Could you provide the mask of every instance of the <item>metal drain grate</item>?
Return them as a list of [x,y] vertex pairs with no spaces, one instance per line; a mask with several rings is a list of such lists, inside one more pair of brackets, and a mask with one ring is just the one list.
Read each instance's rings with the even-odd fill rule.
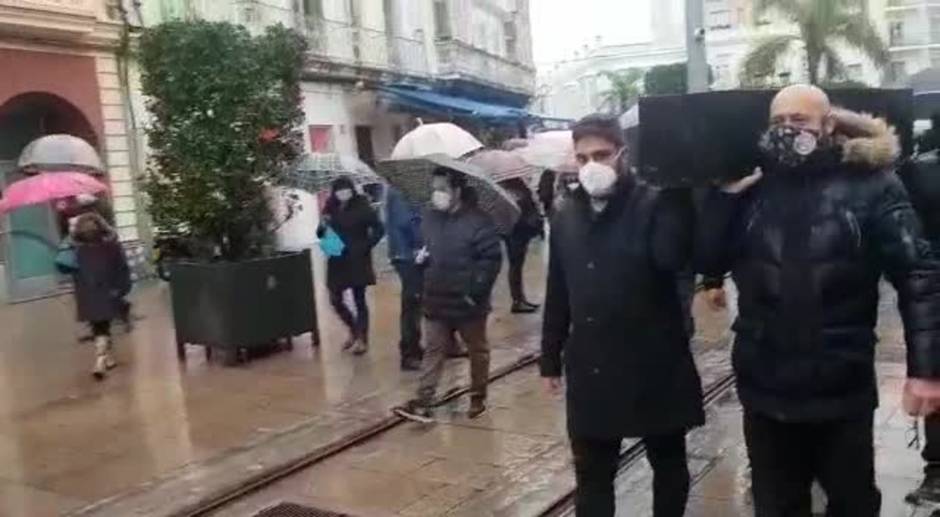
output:
[[293,503],[281,503],[277,505],[264,510],[254,516],[257,517],[354,517],[347,514],[334,512],[297,504]]

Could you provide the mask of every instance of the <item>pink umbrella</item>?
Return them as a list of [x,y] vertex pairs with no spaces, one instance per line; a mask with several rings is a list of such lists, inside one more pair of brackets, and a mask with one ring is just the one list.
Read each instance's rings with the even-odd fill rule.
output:
[[0,200],[0,213],[5,213],[24,206],[44,203],[58,199],[67,198],[83,194],[96,194],[107,191],[108,187],[100,181],[84,173],[76,172],[45,172],[12,183],[2,192],[3,196]]
[[538,168],[526,162],[522,157],[515,153],[502,150],[482,150],[473,155],[466,161],[482,170],[494,181],[499,182],[519,178],[527,178],[540,170]]

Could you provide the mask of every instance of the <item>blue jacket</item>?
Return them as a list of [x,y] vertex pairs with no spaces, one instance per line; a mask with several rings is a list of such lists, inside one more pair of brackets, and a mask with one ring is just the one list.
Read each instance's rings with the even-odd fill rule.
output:
[[420,229],[421,225],[421,216],[419,211],[405,199],[399,191],[390,187],[387,192],[386,205],[386,217],[389,257],[392,262],[413,260],[417,251],[422,246]]

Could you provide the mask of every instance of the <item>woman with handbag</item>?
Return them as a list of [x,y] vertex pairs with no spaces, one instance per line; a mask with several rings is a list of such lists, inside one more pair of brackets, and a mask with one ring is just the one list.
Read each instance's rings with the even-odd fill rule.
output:
[[[318,231],[319,237],[332,243],[329,249],[323,248],[328,257],[327,282],[331,304],[339,317],[350,331],[350,336],[344,345],[344,350],[352,350],[355,355],[362,355],[368,351],[369,311],[366,299],[366,289],[376,283],[372,260],[372,250],[384,236],[384,227],[367,197],[356,192],[354,185],[348,178],[338,178],[331,186],[331,192],[323,212],[323,221]],[[355,305],[355,315],[345,304],[344,295],[347,290],[352,292]],[[334,245],[337,238],[342,242],[342,246]]]

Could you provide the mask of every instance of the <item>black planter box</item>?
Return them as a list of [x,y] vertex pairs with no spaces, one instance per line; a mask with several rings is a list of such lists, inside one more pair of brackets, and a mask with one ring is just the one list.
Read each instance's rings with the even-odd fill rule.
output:
[[[636,143],[638,151],[633,159],[639,175],[651,183],[666,186],[703,186],[742,177],[759,165],[758,139],[768,125],[769,107],[775,91],[755,91],[738,90],[694,94],[642,97],[639,102],[640,121]],[[911,90],[869,89],[836,89],[828,92],[833,105],[886,118],[898,131],[906,154],[911,154],[913,147],[913,98]]]
[[242,357],[256,348],[266,348],[279,341],[310,332],[315,345],[319,343],[311,261],[309,251],[246,261],[229,263],[178,262],[171,265],[172,306],[179,354],[184,358],[184,344],[197,344],[226,351],[228,357]]

